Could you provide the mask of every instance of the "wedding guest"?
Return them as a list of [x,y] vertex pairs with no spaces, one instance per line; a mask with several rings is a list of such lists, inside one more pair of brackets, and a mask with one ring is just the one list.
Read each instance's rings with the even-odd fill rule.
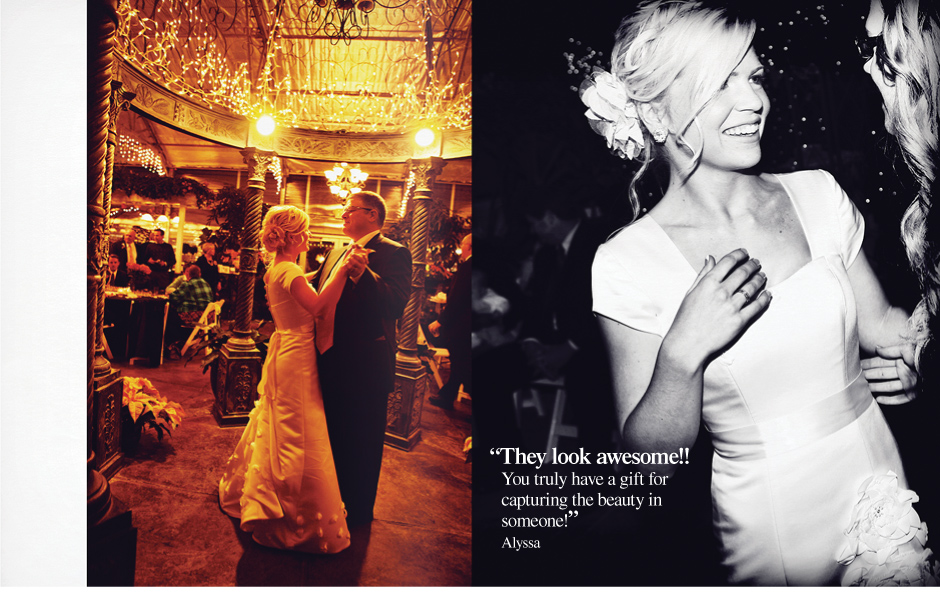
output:
[[132,266],[137,264],[138,249],[136,243],[136,233],[135,229],[131,228],[124,233],[122,240],[111,245],[111,254],[117,255],[121,264],[126,271],[134,268]]
[[[936,407],[940,398],[940,352],[936,338],[940,325],[940,214],[935,205],[940,199],[937,175],[940,167],[940,4],[926,0],[871,0],[865,26],[865,35],[856,41],[864,64],[883,100],[885,128],[898,140],[903,158],[917,182],[918,192],[902,217],[901,236],[911,265],[920,282],[922,297],[911,318],[907,341],[878,349],[880,357],[865,362],[869,377],[888,391],[898,392],[896,381],[878,382],[881,376],[893,377],[898,366],[916,366],[920,376],[920,398],[912,408],[905,408],[904,419],[894,426],[912,485],[919,493],[918,511],[927,523],[937,523],[940,518],[940,487],[936,483],[935,465],[939,459],[935,438],[940,420]],[[910,420],[920,422],[918,426],[907,425]]]
[[429,403],[446,410],[452,410],[461,386],[467,394],[471,394],[471,326],[472,234],[468,234],[460,242],[461,252],[457,269],[446,292],[447,298],[439,319],[431,323],[429,329],[432,334],[441,337],[444,347],[448,350],[451,367],[448,380],[441,388],[437,396],[429,399]]
[[108,268],[105,274],[105,283],[106,287],[127,287],[129,283],[128,273],[121,263],[119,257],[115,254],[109,255]]
[[218,294],[221,288],[220,273],[218,268],[219,262],[216,258],[216,244],[212,242],[206,242],[201,245],[202,255],[197,259],[195,264],[199,266],[203,278],[212,289],[214,296]]
[[154,228],[151,232],[151,240],[145,246],[142,262],[150,269],[150,277],[151,289],[162,293],[170,283],[172,271],[176,263],[176,258],[172,246],[164,241],[164,230],[159,228]]
[[191,327],[195,325],[208,304],[214,300],[211,288],[201,277],[201,271],[197,265],[191,265],[183,272],[186,280],[167,296],[178,314],[183,325]]
[[[865,25],[866,35],[857,41],[866,69],[884,100],[885,127],[899,142],[904,159],[918,183],[918,193],[907,209],[902,221],[902,238],[912,267],[920,281],[923,297],[910,318],[914,350],[904,350],[907,361],[917,365],[925,383],[922,389],[931,390],[939,371],[936,344],[932,339],[937,330],[940,311],[940,218],[933,205],[940,197],[936,180],[940,165],[940,16],[937,2],[925,0],[872,0]],[[891,356],[900,352],[899,346],[889,351],[881,350]],[[922,375],[926,369],[931,375]]]

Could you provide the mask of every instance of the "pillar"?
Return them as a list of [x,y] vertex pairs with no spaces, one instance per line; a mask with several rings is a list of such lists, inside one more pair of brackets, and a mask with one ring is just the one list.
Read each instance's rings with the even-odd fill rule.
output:
[[261,353],[257,348],[250,327],[252,316],[255,282],[259,260],[260,234],[263,199],[265,187],[265,174],[274,154],[247,147],[242,153],[248,168],[248,181],[246,193],[246,207],[240,240],[241,244],[235,308],[235,317],[232,335],[220,351],[214,411],[220,426],[244,425],[248,420],[248,415],[258,397],[257,387],[260,380],[262,364]]
[[385,443],[400,449],[409,450],[420,440],[421,430],[420,425],[422,408],[427,390],[427,377],[424,365],[418,356],[417,337],[421,311],[426,298],[425,291],[428,242],[428,218],[434,179],[441,171],[445,161],[437,157],[410,160],[410,169],[415,175],[410,249],[413,263],[411,295],[399,324],[395,387],[389,397]]
[[96,414],[104,410],[120,410],[120,392],[115,396],[112,385],[122,385],[114,379],[120,374],[112,370],[109,362],[100,355],[101,335],[101,313],[103,309],[102,270],[106,264],[108,208],[110,204],[110,180],[107,172],[109,153],[108,144],[114,94],[111,77],[114,36],[118,20],[116,0],[95,0],[89,4],[88,45],[89,77],[87,107],[88,120],[87,285],[87,383],[86,402],[87,424],[87,579],[89,585],[133,585],[136,556],[136,530],[133,526],[131,511],[112,495],[108,481],[97,468],[96,437],[103,435],[113,442],[104,426],[99,426]]
[[100,232],[95,232],[97,242],[93,248],[95,255],[97,301],[96,306],[95,334],[96,340],[94,372],[94,392],[93,445],[95,456],[95,467],[105,478],[109,478],[120,469],[122,457],[120,442],[123,381],[119,370],[112,367],[105,355],[103,324],[105,300],[105,286],[100,277],[107,264],[110,247],[110,221],[113,169],[117,141],[116,124],[120,112],[128,107],[135,94],[125,91],[121,82],[111,81],[111,92],[109,104],[107,137],[102,199],[103,220],[100,224]]

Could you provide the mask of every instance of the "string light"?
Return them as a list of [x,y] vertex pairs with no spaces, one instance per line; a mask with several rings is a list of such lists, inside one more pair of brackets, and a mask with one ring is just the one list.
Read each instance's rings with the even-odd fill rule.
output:
[[282,186],[282,163],[280,158],[274,155],[271,159],[267,170],[271,172],[277,183],[277,193],[280,193]]
[[407,205],[414,190],[416,182],[416,176],[414,170],[410,170],[408,179],[405,187],[400,206],[399,215],[400,218],[404,217],[406,213]]
[[124,135],[119,135],[117,152],[120,162],[129,165],[139,165],[152,172],[164,177],[166,174],[161,157],[155,150],[132,137]]
[[[232,14],[196,0],[158,3],[155,11],[152,0],[120,0],[116,47],[125,59],[171,91],[209,105],[222,107],[253,120],[268,112],[277,123],[328,131],[403,133],[427,124],[440,129],[468,129],[471,123],[470,36],[470,3],[453,0],[408,0],[391,9],[377,8],[370,13],[373,29],[368,39],[357,39],[350,45],[334,45],[328,37],[312,35],[306,23],[310,3],[280,2],[266,17],[271,26],[260,49],[257,40],[245,38],[243,33],[258,26],[245,11]],[[250,74],[247,57],[261,55],[261,62],[253,60],[255,75]],[[424,20],[430,19],[433,40],[428,40]]]

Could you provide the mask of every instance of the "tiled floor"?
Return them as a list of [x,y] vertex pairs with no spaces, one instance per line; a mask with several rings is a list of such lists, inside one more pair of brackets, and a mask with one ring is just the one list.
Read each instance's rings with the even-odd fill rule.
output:
[[410,586],[469,585],[471,577],[471,464],[464,463],[463,442],[470,434],[470,406],[463,403],[449,412],[424,403],[421,441],[408,453],[386,445],[373,524],[352,529],[352,546],[338,555],[320,556],[271,549],[258,545],[218,508],[217,483],[226,460],[238,441],[242,428],[219,428],[211,412],[212,396],[207,377],[196,362],[167,361],[157,369],[117,365],[126,377],[147,377],[163,395],[181,404],[186,412],[181,426],[160,442],[153,432],[145,430],[139,449],[110,481],[112,493],[130,507],[138,533],[135,586],[283,586],[338,585]]

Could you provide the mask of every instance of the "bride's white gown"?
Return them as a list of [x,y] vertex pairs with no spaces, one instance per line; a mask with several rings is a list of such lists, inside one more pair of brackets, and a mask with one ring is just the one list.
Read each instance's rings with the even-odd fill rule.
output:
[[295,263],[283,262],[274,265],[264,276],[270,310],[277,329],[271,338],[259,386],[259,399],[249,416],[249,421],[219,483],[220,504],[223,511],[241,521],[241,529],[252,532],[254,540],[266,546],[318,553],[335,553],[347,548],[350,542],[328,434],[316,363],[313,317],[290,296],[290,283],[303,272]]
[[[860,250],[865,226],[859,212],[831,176],[820,170],[777,176],[792,200],[811,251],[811,261],[788,278],[771,282],[772,304],[738,341],[705,369],[703,420],[714,444],[712,493],[714,522],[731,582],[768,585],[805,585],[838,584],[844,568],[836,561],[862,482],[869,476],[893,470],[906,487],[897,445],[864,379],[860,367],[855,298],[846,273]],[[601,246],[593,264],[595,312],[638,330],[664,337],[697,273],[653,219],[647,215]]]

